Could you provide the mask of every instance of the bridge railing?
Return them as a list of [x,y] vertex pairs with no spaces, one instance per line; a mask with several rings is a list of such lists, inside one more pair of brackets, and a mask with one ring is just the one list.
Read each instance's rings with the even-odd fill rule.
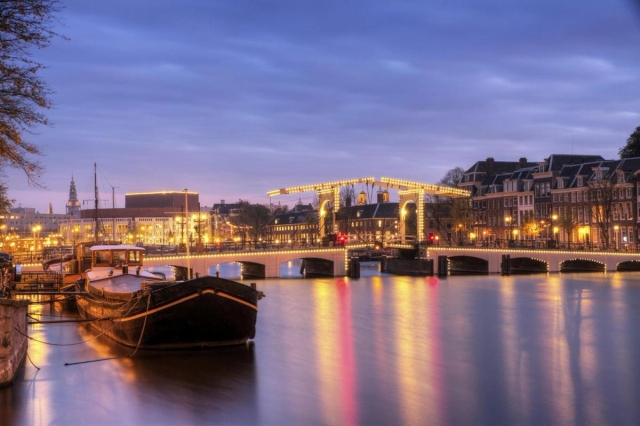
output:
[[640,248],[637,243],[631,243],[617,244],[611,241],[608,245],[601,243],[556,241],[552,240],[525,240],[493,239],[479,241],[471,240],[459,241],[449,244],[445,241],[434,245],[442,247],[464,247],[487,248],[501,248],[524,249],[547,250],[566,250],[599,251],[640,252]]

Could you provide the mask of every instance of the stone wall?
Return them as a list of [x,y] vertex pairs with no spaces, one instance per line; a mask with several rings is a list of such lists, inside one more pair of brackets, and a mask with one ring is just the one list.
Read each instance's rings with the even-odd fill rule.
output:
[[13,381],[17,372],[25,358],[28,344],[27,333],[27,308],[30,301],[22,300],[18,300],[0,299],[0,387],[10,385]]
[[405,275],[422,276],[433,275],[433,259],[409,259],[389,258],[383,257],[381,267],[381,272],[399,275]]

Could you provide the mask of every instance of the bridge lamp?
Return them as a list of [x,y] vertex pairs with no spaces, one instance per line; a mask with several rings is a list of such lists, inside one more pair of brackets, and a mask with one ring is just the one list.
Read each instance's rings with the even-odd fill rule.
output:
[[618,250],[618,233],[619,227],[618,225],[614,225],[614,231],[615,249]]

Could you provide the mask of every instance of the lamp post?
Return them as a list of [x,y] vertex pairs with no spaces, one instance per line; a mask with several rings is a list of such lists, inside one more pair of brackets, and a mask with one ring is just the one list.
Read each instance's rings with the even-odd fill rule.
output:
[[553,225],[554,220],[557,220],[558,216],[556,214],[552,214],[550,219],[550,228],[552,229],[553,233],[552,237],[553,239],[553,247],[556,247],[558,242],[557,240],[557,236],[558,228]]
[[614,232],[615,248],[616,252],[618,249],[618,233],[619,227],[618,225],[614,225]]
[[510,243],[511,239],[511,220],[512,220],[511,216],[506,216],[505,218],[505,222],[506,222],[508,229],[509,227],[508,233],[508,238]]

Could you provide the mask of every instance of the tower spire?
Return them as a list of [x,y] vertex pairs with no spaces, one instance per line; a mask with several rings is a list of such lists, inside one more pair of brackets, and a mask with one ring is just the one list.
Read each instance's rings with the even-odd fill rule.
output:
[[71,215],[75,217],[80,217],[80,203],[77,197],[76,185],[72,173],[69,195],[69,199],[66,205],[66,214]]

